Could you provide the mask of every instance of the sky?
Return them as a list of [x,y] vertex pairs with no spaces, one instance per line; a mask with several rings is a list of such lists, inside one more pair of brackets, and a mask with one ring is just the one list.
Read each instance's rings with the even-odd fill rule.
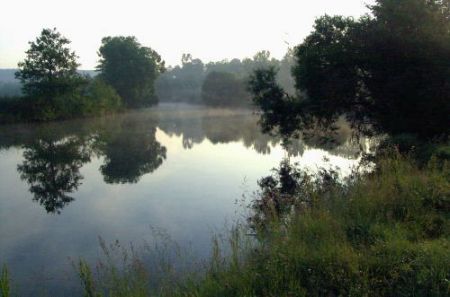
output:
[[160,54],[169,66],[180,64],[182,53],[189,53],[205,62],[236,58],[252,57],[259,50],[269,50],[274,57],[280,58],[285,54],[288,47],[298,45],[310,32],[315,18],[324,14],[332,15],[336,14],[357,17],[368,12],[366,5],[374,2],[372,0],[188,0],[41,0],[3,0],[0,12],[0,68],[16,68],[18,62],[24,59],[29,41],[35,40],[43,28],[55,28],[72,42],[70,46],[79,57],[80,69],[94,69],[98,61],[97,51],[104,36],[135,35],[141,44],[152,48]]

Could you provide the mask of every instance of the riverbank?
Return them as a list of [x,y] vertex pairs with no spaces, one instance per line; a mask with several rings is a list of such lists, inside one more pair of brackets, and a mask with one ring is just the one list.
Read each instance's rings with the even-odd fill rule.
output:
[[450,199],[450,168],[447,162],[441,163],[433,160],[424,168],[417,167],[413,161],[398,156],[380,161],[376,172],[353,180],[349,185],[334,183],[318,187],[306,181],[301,192],[294,194],[294,204],[295,214],[289,218],[273,217],[266,232],[260,237],[256,247],[243,244],[247,240],[234,231],[229,240],[231,254],[227,257],[221,256],[219,246],[215,247],[207,272],[196,280],[188,278],[159,292],[145,293],[139,285],[127,282],[98,283],[91,279],[87,266],[80,265],[80,276],[85,286],[86,296],[102,296],[100,292],[107,292],[106,296],[447,296],[450,292],[450,239]]
[[[448,200],[449,176],[447,146],[434,149],[438,158],[428,164],[396,155],[378,154],[379,170],[369,175],[353,175],[348,184],[336,183],[333,176],[316,168],[336,168],[345,178],[359,162],[359,153],[364,141],[351,148],[344,134],[339,137],[341,145],[327,152],[313,148],[312,143],[301,140],[290,144],[290,165],[298,161],[301,167],[284,167],[293,178],[283,179],[294,187],[284,187],[280,167],[257,195],[248,217],[268,218],[263,224],[254,224],[262,221],[249,221],[257,230],[240,227],[221,243],[214,239],[211,252],[211,229],[222,229],[225,217],[231,219],[239,208],[233,201],[243,194],[257,190],[257,181],[281,161],[285,152],[280,146],[280,140],[260,133],[256,118],[247,110],[212,109],[199,106],[162,104],[157,107],[98,118],[31,125],[1,126],[0,162],[4,173],[1,179],[5,190],[1,198],[2,238],[8,238],[0,246],[0,265],[8,263],[14,296],[34,296],[47,291],[49,296],[82,296],[80,281],[73,275],[82,271],[81,277],[89,278],[88,267],[92,277],[84,286],[94,286],[97,293],[119,296],[179,296],[184,292],[189,296],[244,296],[283,296],[322,295],[326,293],[343,295],[392,296],[401,288],[403,296],[410,296],[407,288],[414,285],[413,290],[438,290],[433,296],[442,296],[442,284],[447,276],[439,263],[448,263]],[[148,225],[160,227],[179,244],[179,250],[190,249],[189,241],[201,251],[193,257],[187,254],[177,257],[177,249],[169,250],[160,242],[164,259],[137,253],[126,266],[110,266],[112,262],[96,263],[100,250],[96,236],[101,235],[108,244],[118,238],[123,242],[132,242],[138,251],[148,236]],[[322,183],[315,183],[313,174],[303,175],[306,169],[319,173]],[[62,285],[61,271],[70,271],[71,279]],[[179,261],[189,261],[195,271],[180,268]],[[45,267],[37,280],[32,274],[36,267]],[[209,259],[208,263],[194,262],[197,257]],[[266,280],[277,284],[272,291]],[[54,181],[62,178],[66,181],[55,186]],[[422,156],[416,144],[414,155]],[[79,256],[87,261],[79,267]],[[140,295],[134,293],[138,285],[141,291]],[[392,285],[386,292],[379,288]],[[49,253],[49,244],[57,248]],[[405,260],[404,270],[397,270]],[[69,256],[78,268],[73,269]],[[324,292],[313,291],[320,286]],[[288,213],[293,207],[295,215]]]

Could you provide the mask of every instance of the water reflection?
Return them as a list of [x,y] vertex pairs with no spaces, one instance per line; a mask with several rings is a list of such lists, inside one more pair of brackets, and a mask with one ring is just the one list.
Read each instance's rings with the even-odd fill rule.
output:
[[[103,177],[104,183],[115,184],[137,183],[143,175],[150,174],[159,168],[167,157],[167,148],[156,139],[156,133],[158,129],[170,136],[176,135],[181,138],[183,148],[189,150],[207,140],[214,145],[240,141],[247,149],[251,149],[260,154],[270,154],[272,150],[282,139],[261,133],[257,123],[258,117],[253,115],[247,110],[208,109],[200,107],[163,105],[156,109],[138,111],[96,119],[81,120],[30,126],[22,125],[6,127],[0,127],[0,148],[19,147],[23,148],[23,161],[17,168],[22,180],[27,182],[34,201],[38,202],[49,213],[58,213],[74,199],[71,195],[77,191],[83,180],[79,169],[94,156],[103,162],[98,168]],[[343,124],[328,141],[324,142],[322,137],[311,138],[291,142],[287,149],[287,153],[292,156],[301,156],[309,147],[323,148],[336,155],[351,159],[356,159],[366,142],[354,143],[351,138],[351,130]]]
[[104,177],[104,181],[109,184],[118,183],[135,183],[139,181],[140,177],[157,169],[163,162],[166,157],[166,148],[159,143],[155,137],[156,127],[152,126],[139,129],[139,123],[131,121],[125,121],[116,131],[103,133],[98,139],[96,146],[100,153],[104,156],[105,160],[104,164],[100,166],[100,171]]
[[[198,109],[187,108],[187,110],[172,112],[168,113],[161,117],[158,127],[170,136],[174,135],[182,138],[183,148],[190,149],[201,143],[206,139],[215,144],[224,144],[232,142],[242,142],[246,148],[252,149],[260,154],[270,154],[273,147],[282,142],[281,138],[276,136],[264,134],[260,131],[258,124],[258,116],[252,115],[248,110],[238,110],[232,111],[225,109]],[[291,156],[301,156],[308,148],[319,148],[328,151],[332,154],[346,158],[355,159],[360,155],[361,151],[367,151],[370,144],[366,139],[357,139],[354,135],[352,130],[347,123],[341,121],[332,133],[323,135],[318,133],[311,137],[294,140],[289,143],[286,148],[287,153]]]
[[[8,238],[0,242],[0,259],[15,269],[12,276],[25,289],[34,288],[37,283],[48,285],[47,281],[35,280],[33,271],[51,281],[54,291],[49,296],[71,296],[72,289],[58,277],[73,269],[67,258],[76,259],[80,256],[94,262],[98,256],[98,235],[102,236],[108,243],[117,239],[138,244],[148,235],[148,225],[166,230],[180,246],[190,248],[191,243],[200,257],[210,251],[210,230],[223,227],[224,220],[230,222],[241,210],[234,200],[257,189],[257,180],[269,173],[271,168],[276,167],[286,153],[280,146],[280,139],[262,134],[257,124],[258,118],[249,111],[214,109],[200,107],[163,105],[156,108],[97,118],[44,124],[0,126],[0,238]],[[351,133],[342,128],[336,141],[327,147],[322,141],[312,139],[293,141],[288,150],[305,167],[320,166],[324,156],[329,157],[331,163],[345,169],[358,162],[359,145],[351,140]],[[19,296],[39,296],[38,292],[33,291]],[[311,148],[326,148],[328,152]],[[75,278],[73,287],[79,284]]]
[[17,168],[21,178],[29,184],[29,191],[34,195],[33,200],[38,202],[49,213],[60,213],[61,209],[75,199],[67,194],[70,194],[77,190],[83,178],[79,171],[83,164],[90,161],[90,154],[80,142],[77,136],[60,140],[38,139],[33,144],[25,146],[23,155],[24,161]]
[[92,156],[103,159],[103,164],[98,167],[106,183],[113,184],[136,183],[144,175],[152,172],[160,166],[166,157],[166,148],[156,140],[157,118],[154,114],[139,113],[119,115],[103,118],[37,125],[31,127],[22,125],[5,127],[0,128],[0,149],[6,150],[11,147],[20,147],[23,151],[23,162],[16,167],[21,179],[28,183],[30,192],[33,196],[32,200],[39,203],[47,212],[60,214],[62,209],[75,199],[70,195],[77,191],[83,180],[80,169],[84,164],[90,162]]

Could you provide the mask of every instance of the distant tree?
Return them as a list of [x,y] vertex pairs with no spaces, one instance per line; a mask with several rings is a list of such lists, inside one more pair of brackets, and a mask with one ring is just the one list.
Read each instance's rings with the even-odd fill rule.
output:
[[33,97],[45,97],[50,101],[54,96],[71,92],[79,86],[82,81],[81,77],[77,72],[77,67],[79,66],[75,52],[71,51],[68,46],[71,42],[64,37],[55,29],[43,29],[39,37],[34,41],[29,43],[30,47],[26,52],[26,59],[18,64],[19,69],[15,75],[23,83],[23,92],[27,95]]
[[250,101],[249,95],[246,90],[246,86],[245,82],[236,78],[234,74],[225,72],[211,72],[206,77],[202,87],[202,99],[205,104],[216,106],[239,106],[249,105]]
[[262,68],[266,68],[269,66],[274,66],[272,65],[277,63],[277,61],[275,59],[271,58],[271,54],[269,51],[265,50],[258,52],[253,56],[253,68],[256,69]]
[[161,100],[175,102],[184,102],[197,103],[201,101],[201,89],[202,83],[205,77],[205,66],[201,60],[196,58],[193,58],[191,54],[183,54],[181,60],[181,66],[176,66],[170,69],[159,77],[155,85],[156,93]]
[[100,62],[96,69],[102,73],[100,75],[103,80],[113,86],[123,99],[125,104],[129,107],[137,107],[148,106],[157,103],[157,99],[154,93],[154,83],[159,74],[165,71],[164,62],[158,53],[150,48],[142,46],[133,36],[124,37],[123,35],[116,37],[106,37],[102,39],[102,44],[99,50]]
[[238,59],[232,59],[231,61],[225,60],[220,61],[216,62],[211,62],[206,65],[206,72],[207,74],[213,72],[226,72],[234,74],[237,78],[242,79],[248,77],[249,72],[245,69],[243,63]]
[[241,63],[247,77],[254,71],[257,70],[262,69],[266,69],[272,67],[273,67],[277,68],[279,65],[279,61],[276,59],[272,57],[270,52],[266,50],[263,50],[258,52],[251,58],[244,58]]
[[200,59],[196,58],[194,59],[191,54],[183,54],[182,59],[182,67],[176,75],[177,79],[182,83],[182,87],[185,91],[186,98],[192,102],[199,101],[199,94],[201,89],[202,83],[205,77],[205,68],[204,64]]
[[[293,80],[290,69],[293,64],[294,59],[292,50],[291,49],[281,61],[271,57],[269,51],[262,51],[255,54],[252,58],[241,59],[222,60],[205,64],[199,59],[195,58],[190,54],[183,54],[181,60],[181,65],[171,68],[165,73],[159,77],[156,83],[156,92],[162,101],[177,101],[194,103],[198,103],[202,101],[202,86],[205,85],[205,79],[212,73],[231,73],[238,85],[246,85],[251,72],[256,69],[261,69],[269,67],[274,67],[280,71],[277,77],[281,84],[287,88],[290,92],[295,93],[293,90]],[[227,104],[241,104],[246,100],[232,103],[229,99]],[[224,75],[223,79],[229,79],[231,75]],[[248,97],[247,90],[242,90],[246,97]],[[223,91],[217,91],[216,94]]]

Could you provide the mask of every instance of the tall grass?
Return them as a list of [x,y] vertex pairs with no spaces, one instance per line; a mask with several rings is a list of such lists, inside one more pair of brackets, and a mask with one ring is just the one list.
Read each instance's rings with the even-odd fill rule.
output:
[[[258,238],[256,245],[247,238],[243,229],[234,229],[229,236],[230,253],[223,255],[219,241],[214,241],[211,259],[202,273],[176,280],[159,290],[137,289],[135,293],[123,294],[116,290],[97,295],[91,293],[93,285],[90,274],[85,271],[81,278],[86,289],[86,296],[278,296],[450,296],[450,167],[448,163],[432,161],[426,167],[418,168],[413,161],[399,156],[379,161],[377,170],[371,174],[355,177],[346,184],[334,182],[320,183],[303,175],[296,175],[298,187],[290,193],[277,197],[277,191],[259,193],[263,195],[272,195],[272,199],[282,199],[289,202],[289,211],[271,216],[270,227],[262,230],[256,227]],[[137,283],[145,284],[147,275],[141,273],[140,268],[134,273],[144,278],[128,279],[127,273],[119,273],[120,277],[113,282],[121,288],[135,288]],[[87,265],[81,264],[79,272],[88,270]],[[281,182],[275,177],[274,182]]]
[[0,297],[10,297],[10,282],[8,270],[6,266],[7,265],[4,265],[1,272],[0,277]]

